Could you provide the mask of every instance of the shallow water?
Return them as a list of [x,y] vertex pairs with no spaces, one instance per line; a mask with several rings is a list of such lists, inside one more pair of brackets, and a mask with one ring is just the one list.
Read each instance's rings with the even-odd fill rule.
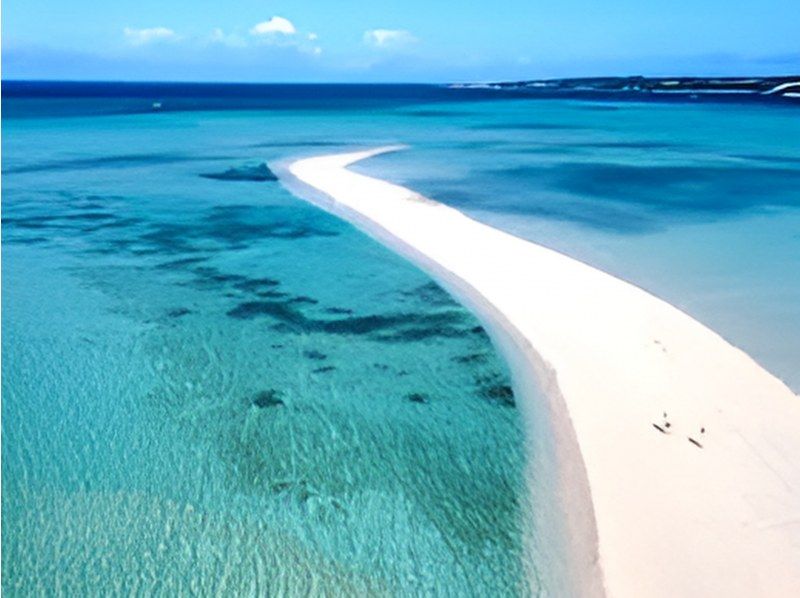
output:
[[13,121],[4,123],[3,446],[3,585],[10,596],[55,592],[74,595],[136,592],[371,595],[529,593],[538,573],[523,562],[531,508],[523,478],[527,448],[507,371],[477,320],[422,273],[344,223],[296,199],[275,182],[215,180],[197,176],[283,155],[288,150],[251,147],[271,135],[258,115],[195,114]]
[[489,224],[563,252],[630,281],[680,307],[741,348],[800,393],[800,145],[793,142],[800,134],[797,108],[782,106],[634,103],[593,103],[570,101],[473,102],[462,126],[436,127],[436,143],[416,142],[410,151],[380,156],[355,167],[360,171],[387,178],[452,205]]
[[544,506],[531,499],[524,477],[545,490],[554,484],[550,471],[530,465],[551,450],[545,433],[525,436],[506,369],[477,320],[419,271],[349,226],[295,198],[263,173],[262,162],[390,143],[408,143],[410,149],[363,163],[355,168],[405,184],[489,222],[623,276],[679,305],[741,346],[796,387],[800,384],[800,239],[798,223],[800,150],[785,143],[798,128],[796,113],[785,107],[585,103],[570,101],[483,101],[420,91],[392,96],[385,88],[379,98],[311,99],[296,110],[285,97],[262,110],[226,110],[184,97],[181,110],[147,114],[142,99],[3,99],[3,589],[11,595],[159,592],[373,595],[525,595],[539,590],[557,595],[568,574],[557,526],[537,528]]

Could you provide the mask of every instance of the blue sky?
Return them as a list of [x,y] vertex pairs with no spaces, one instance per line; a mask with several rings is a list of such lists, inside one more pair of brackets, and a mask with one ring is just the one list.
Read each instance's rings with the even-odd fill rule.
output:
[[794,74],[800,72],[800,45],[796,30],[798,19],[798,0],[676,0],[646,3],[639,0],[511,0],[452,2],[413,0],[296,0],[271,2],[260,0],[4,0],[3,5],[2,44],[2,78],[230,81],[452,81],[625,74],[676,75]]

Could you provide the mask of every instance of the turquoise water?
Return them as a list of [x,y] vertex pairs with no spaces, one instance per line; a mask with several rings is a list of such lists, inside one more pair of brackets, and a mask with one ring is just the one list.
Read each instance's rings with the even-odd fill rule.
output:
[[198,177],[249,161],[283,156],[288,150],[251,147],[271,135],[276,124],[258,114],[156,116],[4,122],[3,351],[3,590],[10,596],[55,592],[71,595],[122,593],[401,595],[435,593],[520,595],[531,591],[523,557],[531,507],[523,480],[526,446],[507,371],[478,322],[425,275],[342,222],[294,198],[275,182],[229,182]]
[[800,114],[794,107],[737,105],[632,103],[592,103],[572,101],[508,101],[453,106],[446,125],[430,123],[437,140],[416,142],[410,151],[381,156],[356,167],[363,172],[383,176],[459,208],[482,221],[563,252],[630,281],[680,307],[741,348],[800,393],[800,142]]
[[[478,321],[422,273],[353,228],[295,198],[274,181],[220,180],[202,177],[299,156],[402,142],[410,149],[364,162],[357,169],[395,180],[507,230],[557,248],[642,285],[698,316],[798,388],[800,355],[800,148],[788,142],[800,132],[796,113],[786,107],[661,104],[595,104],[570,101],[479,101],[392,97],[379,102],[343,101],[257,110],[203,110],[87,116],[105,101],[3,99],[3,590],[11,595],[163,593],[305,595],[563,595],[570,585],[569,558],[558,535],[558,515],[538,500],[555,484],[551,472],[535,464],[551,454],[544,413],[527,434],[504,365]],[[534,499],[524,479],[531,473],[539,492]]]

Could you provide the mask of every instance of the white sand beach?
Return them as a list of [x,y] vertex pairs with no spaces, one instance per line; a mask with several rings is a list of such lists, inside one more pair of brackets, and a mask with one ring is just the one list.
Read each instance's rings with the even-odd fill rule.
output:
[[[750,357],[683,312],[639,288],[564,255],[484,225],[447,206],[429,200],[405,188],[346,170],[349,164],[395,148],[382,149],[302,159],[288,165],[289,185],[308,199],[345,218],[419,264],[455,292],[485,320],[501,327],[547,394],[566,457],[564,501],[591,501],[574,519],[574,544],[587,552],[578,559],[586,565],[581,593],[624,597],[663,596],[800,596],[800,398]],[[525,375],[514,375],[518,401],[526,401]]]

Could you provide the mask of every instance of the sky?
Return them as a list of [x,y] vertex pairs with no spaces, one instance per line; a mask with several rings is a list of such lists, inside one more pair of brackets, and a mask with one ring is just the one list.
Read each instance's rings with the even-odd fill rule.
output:
[[4,0],[2,4],[2,79],[144,80],[278,82],[433,82],[488,81],[580,76],[627,75],[759,75],[800,73],[800,42],[797,34],[798,0],[537,0],[369,0],[280,0]]

